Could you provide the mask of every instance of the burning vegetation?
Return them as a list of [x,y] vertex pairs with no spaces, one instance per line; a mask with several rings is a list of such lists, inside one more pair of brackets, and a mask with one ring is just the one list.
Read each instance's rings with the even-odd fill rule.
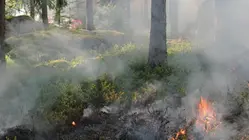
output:
[[201,128],[203,132],[209,133],[213,131],[220,123],[217,119],[216,113],[214,107],[213,109],[212,103],[202,97],[201,96],[200,101],[198,104],[197,114],[196,121],[196,126]]
[[216,114],[215,109],[212,104],[212,102],[211,102],[206,99],[202,97],[200,97],[200,101],[197,104],[196,111],[195,109],[196,115],[185,127],[180,129],[176,134],[174,134],[176,135],[169,140],[174,140],[189,139],[194,140],[194,136],[191,136],[191,134],[188,134],[188,130],[189,131],[191,127],[197,128],[198,131],[204,135],[212,134],[215,135],[215,129],[217,129],[221,123],[218,119]]

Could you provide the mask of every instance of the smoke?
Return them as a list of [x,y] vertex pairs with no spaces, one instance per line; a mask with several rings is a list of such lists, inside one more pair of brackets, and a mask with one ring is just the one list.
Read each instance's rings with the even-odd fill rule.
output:
[[[242,84],[247,85],[249,67],[246,65],[249,59],[246,55],[248,50],[248,42],[247,38],[249,18],[241,14],[248,13],[249,2],[241,0],[220,2],[224,7],[217,8],[216,14],[220,12],[223,14],[216,17],[220,22],[213,24],[215,20],[210,22],[212,26],[208,26],[205,17],[211,20],[215,10],[210,3],[206,1],[188,0],[181,0],[179,3],[179,29],[180,33],[184,32],[188,25],[194,23],[198,20],[196,30],[197,35],[190,38],[192,44],[198,44],[199,48],[193,48],[192,52],[186,55],[176,55],[169,58],[169,65],[173,65],[191,71],[187,78],[186,96],[182,100],[180,105],[176,105],[179,99],[173,93],[169,93],[165,100],[158,100],[153,104],[154,109],[162,111],[160,119],[152,117],[149,113],[145,113],[147,109],[133,109],[127,114],[136,112],[143,113],[142,118],[147,121],[144,127],[140,127],[136,128],[136,134],[144,137],[141,139],[152,139],[154,134],[160,131],[161,119],[169,121],[168,125],[168,131],[167,136],[174,134],[173,130],[180,128],[184,120],[190,120],[195,117],[196,104],[198,103],[201,96],[212,100],[222,123],[214,136],[207,136],[206,139],[229,139],[239,134],[238,127],[242,127],[244,131],[248,129],[247,124],[243,123],[247,119],[248,112],[244,111],[245,116],[236,118],[235,123],[229,123],[223,120],[223,116],[229,114],[238,108],[237,98],[241,96],[238,94],[244,90]],[[1,114],[0,129],[8,128],[20,124],[25,123],[25,118],[29,115],[29,111],[35,107],[41,90],[40,83],[45,82],[51,77],[61,72],[48,69],[37,69],[33,71],[32,68],[24,66],[18,66],[1,75],[0,86],[1,105],[0,110]],[[97,54],[92,54],[85,50],[91,47],[81,36],[76,36],[71,32],[60,30],[53,30],[47,32],[35,34],[27,34],[27,40],[23,39],[7,39],[6,41],[18,51],[17,60],[23,62],[23,59],[34,60],[33,63],[59,59],[61,58],[72,59],[78,56],[85,58],[94,58]],[[126,72],[128,66],[127,61],[117,57],[114,59],[110,57],[100,62],[93,59],[86,60],[85,63],[76,67],[76,73],[69,74],[76,79],[80,77],[92,77],[95,79],[99,76],[105,73],[111,73],[114,77]],[[148,30],[148,26],[144,26],[141,21],[145,19],[137,16],[132,16],[130,23],[131,30],[137,31]],[[148,87],[159,90],[164,88],[161,80],[148,84]],[[38,28],[37,25],[26,23],[18,29],[25,31],[32,27]],[[97,18],[95,24],[101,27],[106,24],[98,23]],[[152,126],[156,129],[152,132],[147,129]],[[205,32],[211,28],[212,31],[220,30],[217,32]],[[243,108],[248,109],[248,102]],[[121,15],[113,15],[115,19]],[[140,25],[145,28],[141,29],[137,28]],[[135,53],[134,56],[145,55]],[[20,77],[26,81],[21,83]],[[133,127],[130,123],[125,127]],[[139,5],[141,3],[136,3],[135,7]],[[117,26],[117,30],[123,27]],[[173,78],[169,82],[175,82]],[[201,13],[198,12],[202,6]],[[101,11],[106,9],[102,7]],[[32,39],[31,43],[28,39]]]
[[[194,55],[197,54],[196,56],[192,56],[188,58],[181,56],[177,59],[177,63],[183,66],[192,71],[188,78],[187,95],[183,100],[183,106],[188,110],[187,117],[192,118],[194,113],[190,113],[196,108],[196,104],[199,102],[200,96],[213,100],[217,109],[217,113],[224,117],[234,111],[234,107],[238,109],[238,102],[242,102],[239,98],[240,94],[247,87],[248,73],[247,75],[248,68],[247,64],[248,60],[247,54],[248,48],[247,36],[249,27],[246,25],[249,21],[247,17],[244,17],[242,13],[248,12],[247,6],[249,6],[249,2],[244,0],[236,1],[216,1],[215,3],[216,9],[213,8],[214,1],[207,1],[199,2],[192,0],[185,1],[180,1],[180,14],[179,18],[186,22],[179,22],[180,30],[184,28],[183,24],[187,22],[192,22],[193,20],[197,20],[196,37],[191,38],[192,44],[196,44],[202,49],[193,49]],[[230,139],[239,134],[238,127],[241,127],[247,131],[247,126],[240,123],[249,119],[245,117],[240,117],[233,123],[228,123],[222,118],[219,120],[223,122],[220,129],[218,129],[214,136],[207,137],[206,139]],[[215,31],[211,33],[206,30]],[[234,118],[239,117],[234,114]],[[202,69],[206,66],[205,70]]]

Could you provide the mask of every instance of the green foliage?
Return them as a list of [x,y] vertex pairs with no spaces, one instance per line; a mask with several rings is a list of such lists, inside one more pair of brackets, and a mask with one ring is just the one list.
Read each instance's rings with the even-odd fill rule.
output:
[[[52,104],[53,105],[48,106],[45,108],[44,109],[45,111],[43,112],[51,123],[54,124],[69,124],[73,121],[78,121],[81,117],[83,113],[84,108],[86,108],[86,106],[85,102],[82,97],[82,94],[80,88],[76,85],[65,83],[63,84],[59,83],[55,85],[54,85],[61,95],[57,96]],[[43,95],[47,92],[44,91],[43,93],[42,91],[43,97],[41,98],[44,104],[46,103],[46,97],[51,97],[51,95]]]
[[118,86],[114,82],[111,77],[106,74],[105,74],[100,77],[92,82],[86,81],[82,81],[81,84],[81,88],[84,93],[84,97],[88,103],[95,107],[96,108],[100,108],[113,102],[114,101],[119,99],[123,93],[124,92],[118,91]]
[[[13,140],[11,139],[8,137],[6,137],[6,140]],[[13,139],[14,140],[18,140],[17,139],[16,135]]]
[[191,49],[191,45],[189,41],[185,40],[172,40],[168,41],[168,49],[167,51],[169,55],[173,54],[182,53],[189,52]]
[[7,18],[12,16],[16,11],[20,11],[20,10],[23,6],[23,1],[21,0],[16,1],[18,0],[6,0],[5,11],[6,12],[5,15]]

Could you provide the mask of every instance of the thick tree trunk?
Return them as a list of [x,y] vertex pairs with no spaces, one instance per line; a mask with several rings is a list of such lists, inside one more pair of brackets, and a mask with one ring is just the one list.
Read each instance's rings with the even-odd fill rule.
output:
[[92,31],[90,30],[95,30],[93,16],[94,16],[93,11],[93,0],[86,0],[86,22],[87,20],[86,25],[86,29]]
[[44,26],[46,29],[48,26],[48,13],[47,4],[47,0],[42,0],[42,18]]
[[169,12],[170,16],[169,14],[170,19],[171,35],[170,34],[171,38],[175,38],[179,37],[178,28],[178,0],[169,0],[169,10],[170,10]]
[[34,0],[30,0],[30,15],[34,20],[35,16],[35,5]]
[[5,55],[4,51],[4,47],[5,33],[5,0],[0,0],[0,66],[1,64],[0,68],[1,68],[5,67],[6,63]]
[[166,46],[166,1],[164,0],[152,0],[151,3],[151,21],[150,38],[149,51],[149,55],[148,62],[151,67],[154,67],[162,64],[166,62],[167,57]]

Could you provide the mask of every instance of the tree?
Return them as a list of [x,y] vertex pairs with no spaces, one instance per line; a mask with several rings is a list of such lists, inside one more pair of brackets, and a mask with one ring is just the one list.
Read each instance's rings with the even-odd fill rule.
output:
[[86,0],[86,22],[87,20],[86,25],[86,29],[92,31],[90,30],[94,30],[96,28],[94,26],[93,15],[94,17],[93,12],[93,0]]
[[59,25],[61,21],[61,12],[62,8],[66,6],[67,5],[66,0],[56,0],[56,4],[55,11],[56,9],[55,16],[55,22],[56,20]]
[[30,15],[34,20],[35,16],[35,0],[30,0]]
[[42,8],[41,6],[42,12],[42,20],[45,28],[49,27],[48,26],[48,12],[47,5],[48,7],[47,0],[42,0],[42,6],[41,4]]
[[6,63],[4,49],[5,32],[5,0],[0,0],[0,59],[1,63],[0,61],[1,66],[5,65]]
[[150,36],[149,51],[149,55],[148,62],[151,67],[153,67],[161,65],[165,62],[167,57],[166,46],[166,0],[152,0],[151,3],[151,23]]

